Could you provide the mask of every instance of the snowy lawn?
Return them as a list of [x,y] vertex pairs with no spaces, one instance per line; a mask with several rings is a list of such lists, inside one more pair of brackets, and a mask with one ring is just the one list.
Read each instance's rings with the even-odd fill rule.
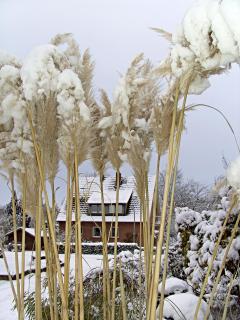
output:
[[[13,306],[13,297],[9,281],[0,281],[0,320],[17,320],[17,312],[14,310],[12,310]],[[83,255],[83,271],[85,276],[91,269],[98,268],[102,266],[102,255]],[[34,274],[25,277],[25,292],[30,292],[34,290],[35,284],[35,278]],[[8,262],[11,273],[15,273],[14,252],[6,252]],[[34,262],[32,262],[32,252],[26,252],[26,267],[34,269]],[[2,272],[6,271],[4,266],[3,259],[0,259],[0,267]],[[72,270],[74,267],[74,254],[72,254],[70,264]],[[58,256],[60,256],[60,260],[64,262],[64,255],[62,254]],[[21,261],[21,253],[19,253],[19,261]],[[16,281],[13,282],[16,288]],[[43,277],[46,274],[42,273]]]

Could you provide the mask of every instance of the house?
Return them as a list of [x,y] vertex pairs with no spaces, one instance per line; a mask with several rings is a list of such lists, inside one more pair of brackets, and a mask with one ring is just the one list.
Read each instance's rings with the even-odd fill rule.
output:
[[[33,228],[25,228],[25,250],[30,251],[35,250],[35,229]],[[12,232],[8,232],[5,236],[5,243],[8,244],[14,244],[14,231],[10,231]],[[22,244],[22,232],[23,228],[22,227],[18,227],[20,228],[17,228],[17,243],[20,247]],[[42,250],[44,248],[43,233],[41,235],[41,246]]]
[[[80,208],[81,214],[82,236],[82,241],[101,242],[102,222],[102,212],[100,186],[99,176],[91,176],[89,177],[80,175],[79,179],[80,195]],[[136,190],[135,178],[132,175],[127,177],[120,177],[119,202],[118,211],[119,209],[118,226],[118,242],[136,243],[140,243],[140,225],[142,222],[142,218],[140,212],[140,202]],[[103,182],[104,194],[104,203],[106,215],[106,223],[107,233],[109,237],[109,242],[113,242],[115,233],[116,192],[116,177],[105,177]],[[56,221],[59,223],[59,228],[64,234],[66,222],[66,200],[65,200]],[[155,176],[149,176],[148,179],[149,201],[149,212],[151,213],[155,183]],[[75,198],[73,198],[72,217],[72,222],[74,225],[75,219]]]

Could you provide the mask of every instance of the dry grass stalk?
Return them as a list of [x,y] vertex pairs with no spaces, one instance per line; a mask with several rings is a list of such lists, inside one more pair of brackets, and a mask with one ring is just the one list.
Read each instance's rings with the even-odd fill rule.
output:
[[126,303],[125,292],[123,279],[123,275],[121,261],[120,259],[119,269],[120,277],[120,283],[121,297],[122,313],[122,318],[123,320],[127,320]]
[[[84,319],[84,310],[83,289],[83,274],[82,253],[82,245],[81,224],[80,202],[79,186],[79,182],[78,167],[79,163],[78,160],[77,149],[75,149],[74,165],[75,177],[75,202],[76,208],[75,229],[76,230],[75,237],[75,245],[76,249],[75,256],[76,261],[78,262],[76,266],[77,268],[75,271],[76,282],[75,295],[77,294],[80,310],[79,314],[79,318],[77,318],[75,313],[75,319],[85,320]],[[78,286],[79,284],[79,291],[77,290]],[[76,303],[75,306],[76,308]]]
[[13,292],[13,296],[16,307],[18,306],[18,299],[16,291],[14,286],[13,281],[9,267],[5,253],[4,248],[1,242],[0,244],[0,248],[2,252],[3,256],[3,260],[7,271],[8,277],[10,283],[12,294]]
[[234,276],[234,273],[231,277],[229,284],[229,286],[227,294],[224,305],[223,315],[222,316],[222,320],[226,320],[227,318],[227,312],[229,307],[229,303],[231,294],[231,292],[234,282],[236,275],[236,273]]
[[[110,298],[111,300],[110,291],[110,284],[108,262],[107,234],[105,214],[104,195],[104,189],[103,185],[104,175],[106,164],[108,160],[107,157],[107,152],[105,140],[102,136],[102,130],[98,126],[99,122],[104,114],[95,103],[91,110],[92,123],[91,138],[91,157],[94,168],[98,172],[100,181],[101,200],[102,216],[102,231],[103,253],[103,301],[104,319],[110,319],[110,304],[111,306]],[[106,111],[110,103],[105,92],[102,90],[102,101],[105,106],[106,103]]]
[[164,297],[165,287],[167,275],[168,256],[170,240],[170,235],[172,218],[174,203],[174,199],[176,183],[177,173],[177,168],[179,155],[180,145],[181,138],[184,127],[184,119],[186,100],[187,95],[185,95],[185,100],[183,103],[183,107],[180,114],[179,119],[179,121],[176,134],[175,145],[174,144],[175,156],[174,154],[175,161],[173,169],[172,186],[171,196],[167,224],[167,231],[165,249],[164,261],[164,265],[162,279],[161,296],[160,300],[159,315],[159,319],[162,319],[163,315]]
[[41,230],[42,210],[42,193],[41,184],[40,182],[38,194],[39,198],[38,205],[38,209],[36,210],[35,227],[35,250],[36,254],[35,265],[35,316],[37,320],[41,320],[42,318],[42,310],[41,305],[42,307],[41,294]]
[[156,308],[157,302],[157,289],[159,280],[159,276],[161,261],[162,248],[163,244],[164,234],[164,230],[166,214],[171,177],[173,171],[174,159],[174,139],[176,123],[177,108],[179,96],[179,91],[177,87],[174,105],[174,110],[172,119],[171,132],[169,142],[169,151],[167,168],[165,184],[164,195],[161,216],[161,220],[159,232],[159,237],[157,242],[157,246],[155,258],[154,272],[151,285],[151,291],[150,295],[151,303],[150,307],[148,310],[147,319],[151,320],[155,319]]
[[71,245],[72,225],[72,204],[73,200],[74,176],[74,174],[72,178],[72,170],[70,164],[69,164],[67,168],[67,199],[66,216],[65,237],[65,241],[64,262],[64,279],[65,297],[67,305],[67,310],[68,308],[68,297],[69,285],[70,265],[70,256],[71,248],[70,243]]
[[114,269],[113,273],[112,290],[112,305],[111,316],[111,320],[114,320],[115,318],[115,304],[116,290],[116,286],[117,266],[117,248],[118,228],[118,222],[119,204],[119,200],[120,180],[120,172],[119,168],[117,168],[116,175],[116,207],[115,220],[115,224],[114,247]]
[[68,315],[66,307],[66,303],[65,298],[63,282],[60,263],[58,255],[57,246],[54,227],[53,226],[50,207],[49,204],[48,196],[46,188],[43,167],[40,156],[39,148],[37,144],[35,129],[34,130],[32,119],[31,110],[29,110],[28,113],[28,119],[31,130],[32,138],[35,152],[37,161],[40,178],[42,189],[43,191],[46,204],[48,223],[50,233],[50,237],[52,242],[54,254],[54,258],[56,262],[57,271],[58,277],[61,296],[63,307],[63,320],[67,320],[68,319]]
[[13,222],[14,242],[15,262],[16,276],[17,296],[17,305],[18,315],[18,319],[20,319],[21,309],[20,302],[21,300],[20,283],[19,264],[18,253],[17,231],[17,221],[16,210],[15,199],[16,193],[15,195],[14,178],[13,173],[10,172],[9,175],[11,188],[12,198],[12,210]]
[[22,257],[21,276],[21,320],[24,320],[24,303],[25,285],[25,244],[26,238],[25,234],[26,222],[26,178],[25,174],[22,174],[22,183],[23,187],[22,202]]

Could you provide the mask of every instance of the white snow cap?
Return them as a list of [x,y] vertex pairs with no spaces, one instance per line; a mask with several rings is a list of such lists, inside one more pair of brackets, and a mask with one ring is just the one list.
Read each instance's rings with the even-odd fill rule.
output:
[[21,76],[23,83],[23,88],[25,96],[27,100],[31,100],[36,97],[44,95],[47,96],[51,91],[55,91],[57,86],[58,75],[62,70],[68,66],[68,62],[66,58],[60,51],[56,46],[50,44],[37,47],[33,49],[25,60],[22,67],[21,72]]
[[227,170],[227,180],[229,184],[230,185],[238,192],[240,192],[240,156],[232,162],[229,166]]
[[[192,293],[192,289],[191,286],[189,286],[187,282],[181,279],[175,277],[171,277],[167,279],[166,280],[164,293],[166,297],[167,296],[174,294],[188,292]],[[158,287],[158,292],[161,293],[162,286],[162,282],[161,282]]]
[[[163,316],[168,319],[170,318],[174,320],[179,320],[183,319],[188,320],[193,320],[199,297],[193,294],[189,293],[181,293],[179,294],[175,294],[170,296],[164,300],[164,305]],[[207,303],[203,300],[202,299],[199,313],[197,319],[199,320],[203,320],[207,310]],[[159,306],[155,314],[157,315],[156,319],[159,319]],[[212,316],[210,315],[208,319],[212,320]]]
[[58,93],[57,97],[58,105],[58,112],[63,118],[67,119],[72,117],[73,112],[77,112],[82,117],[84,121],[90,121],[90,113],[89,108],[85,105],[84,100],[84,93],[81,82],[77,74],[70,69],[65,69],[58,77],[57,89]]
[[[232,63],[239,63],[240,59],[240,0],[200,0],[195,3],[186,13],[180,26],[172,38],[173,46],[170,55],[172,72],[179,77],[192,68],[197,63],[205,70],[209,70],[221,67],[227,67]],[[206,90],[209,86],[207,79],[199,76],[194,82],[190,88],[190,93],[199,94]]]

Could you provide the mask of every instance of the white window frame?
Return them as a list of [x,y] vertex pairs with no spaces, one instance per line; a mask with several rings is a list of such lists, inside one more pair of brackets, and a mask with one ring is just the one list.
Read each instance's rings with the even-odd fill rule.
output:
[[[92,229],[92,237],[97,238],[101,238],[102,234],[101,227],[94,226]],[[101,230],[100,231],[100,235],[98,236],[96,236],[94,231],[97,229]]]

